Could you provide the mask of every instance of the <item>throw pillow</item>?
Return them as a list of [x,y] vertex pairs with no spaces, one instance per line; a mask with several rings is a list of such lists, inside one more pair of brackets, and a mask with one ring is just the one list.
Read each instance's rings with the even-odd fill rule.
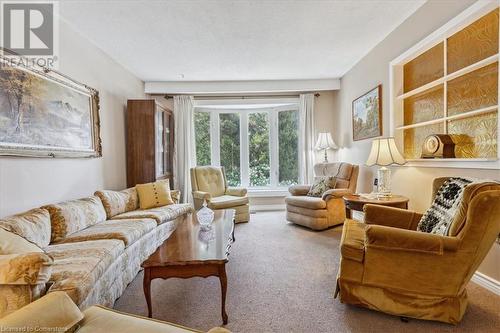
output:
[[327,191],[327,190],[334,189],[336,184],[336,177],[330,176],[331,177],[326,177],[318,178],[315,180],[308,193],[307,192],[307,196],[318,197],[322,197],[323,193]]
[[37,245],[38,247],[43,248],[49,245],[51,238],[51,220],[48,210],[36,208],[26,212],[0,219],[0,228],[13,233]]
[[44,252],[40,247],[20,236],[14,233],[8,231],[0,227],[0,255],[13,254],[17,254],[33,252]]
[[141,209],[145,209],[163,206],[169,205],[174,203],[171,196],[169,182],[168,180],[163,180],[152,183],[142,184],[137,184],[136,187],[139,199],[139,204]]
[[450,178],[445,181],[438,191],[431,206],[422,217],[417,226],[418,231],[442,235],[444,236],[448,234],[452,222],[457,212],[457,209],[462,199],[464,189],[468,185],[472,183],[472,180],[461,178]]

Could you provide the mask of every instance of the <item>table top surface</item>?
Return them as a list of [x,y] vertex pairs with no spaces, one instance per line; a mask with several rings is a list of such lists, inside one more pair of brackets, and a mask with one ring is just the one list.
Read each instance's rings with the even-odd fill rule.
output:
[[351,202],[365,203],[363,204],[369,203],[382,205],[387,204],[401,203],[408,202],[409,198],[406,197],[401,195],[393,195],[390,197],[383,197],[379,198],[371,199],[357,195],[347,195],[342,198],[346,201]]
[[214,220],[210,229],[206,230],[202,229],[197,220],[196,213],[188,214],[173,233],[141,266],[145,268],[150,267],[193,264],[216,263],[227,262],[230,246],[233,239],[234,221],[234,210],[229,209],[227,210],[218,210],[214,211]]

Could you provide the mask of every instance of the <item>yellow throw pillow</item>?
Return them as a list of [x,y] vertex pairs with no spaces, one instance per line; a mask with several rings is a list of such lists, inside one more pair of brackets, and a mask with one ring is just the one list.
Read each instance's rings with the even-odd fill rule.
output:
[[163,180],[152,183],[142,184],[136,184],[136,189],[138,194],[140,207],[141,209],[145,209],[163,206],[169,205],[174,203],[171,196],[169,182],[168,180]]

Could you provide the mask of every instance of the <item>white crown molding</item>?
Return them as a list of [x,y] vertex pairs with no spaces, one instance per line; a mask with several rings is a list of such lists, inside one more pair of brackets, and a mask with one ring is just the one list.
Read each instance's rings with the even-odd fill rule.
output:
[[472,277],[471,281],[490,291],[496,294],[496,295],[500,295],[500,281],[498,281],[482,273],[478,272],[476,272]]
[[148,94],[230,94],[253,93],[278,93],[315,91],[340,90],[340,79],[336,78],[330,79],[289,80],[268,80],[246,81],[169,81],[145,82],[145,93]]

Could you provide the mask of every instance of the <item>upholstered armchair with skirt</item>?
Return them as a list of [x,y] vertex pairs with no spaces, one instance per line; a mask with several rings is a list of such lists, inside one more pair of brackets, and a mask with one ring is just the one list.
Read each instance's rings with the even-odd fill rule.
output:
[[336,178],[335,183],[335,188],[325,191],[321,197],[307,196],[312,185],[296,185],[289,188],[290,195],[285,199],[286,203],[286,215],[287,221],[304,226],[308,227],[314,230],[322,230],[326,228],[344,223],[346,217],[344,202],[342,198],[344,195],[353,194],[356,190],[359,167],[348,163],[322,163],[314,166],[315,176],[320,177],[332,176]]
[[[454,213],[446,219],[448,226],[444,235],[432,232],[417,231],[422,215],[414,212],[395,208],[372,205],[365,205],[365,223],[349,220],[344,225],[340,248],[341,256],[336,296],[339,292],[341,302],[352,304],[395,315],[457,324],[462,318],[467,306],[467,295],[466,286],[500,233],[500,184],[493,182],[485,181],[472,183],[464,188],[461,195],[456,197],[457,206],[452,207]],[[437,191],[448,178],[436,178],[433,184],[433,198],[441,194]],[[443,208],[447,208],[449,196],[444,195],[432,205],[442,203]]]
[[195,209],[200,209],[205,201],[210,209],[216,210],[221,209],[235,209],[235,222],[249,222],[249,201],[247,195],[247,189],[238,187],[228,187],[224,169],[223,167],[203,166],[190,168],[192,192]]

